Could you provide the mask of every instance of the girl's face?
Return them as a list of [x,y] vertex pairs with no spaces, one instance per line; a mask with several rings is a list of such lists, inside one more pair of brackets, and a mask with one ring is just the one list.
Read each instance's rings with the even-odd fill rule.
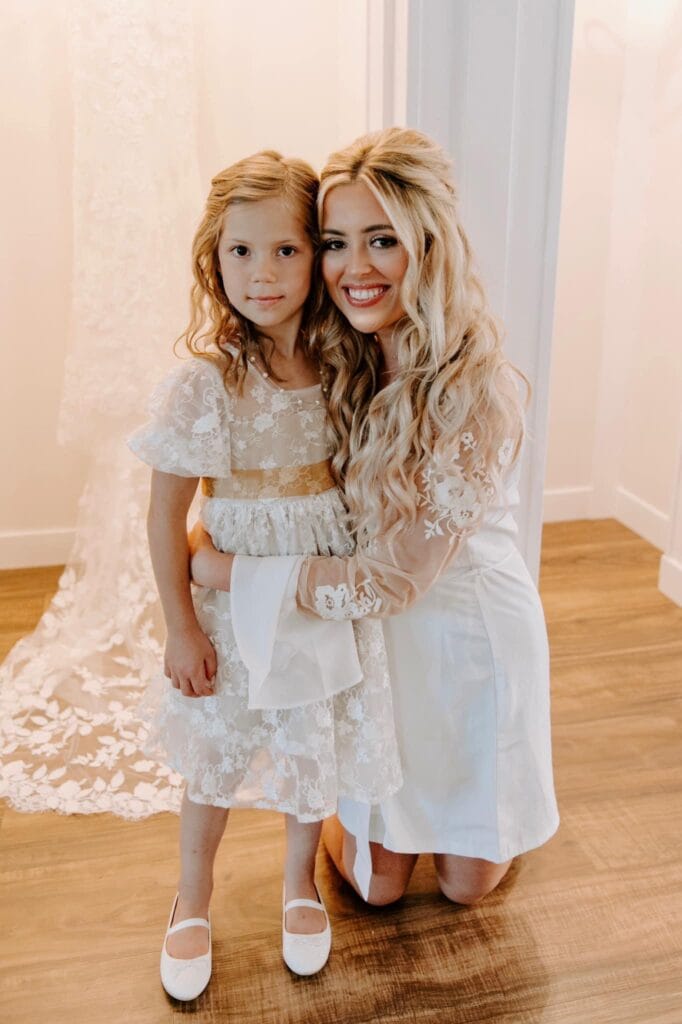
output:
[[323,252],[322,273],[331,298],[353,327],[364,333],[381,335],[390,331],[404,315],[400,297],[400,288],[408,266],[408,255],[382,207],[364,183],[356,183],[337,186],[330,191],[324,201],[322,223]]
[[312,243],[301,222],[284,199],[274,197],[252,202],[235,203],[227,209],[219,242],[219,261],[225,292],[232,306],[244,317],[276,339],[295,336],[300,328],[302,309],[310,289],[314,253]]

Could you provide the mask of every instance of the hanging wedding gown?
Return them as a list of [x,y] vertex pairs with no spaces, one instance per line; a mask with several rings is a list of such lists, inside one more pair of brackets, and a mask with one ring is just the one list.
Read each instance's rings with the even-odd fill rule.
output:
[[70,57],[73,92],[74,142],[73,212],[74,244],[72,328],[61,412],[61,439],[86,446],[93,464],[79,510],[76,541],[56,595],[34,633],[17,644],[0,669],[0,796],[22,811],[56,810],[66,813],[108,811],[133,819],[180,806],[181,777],[140,754],[145,731],[133,711],[162,657],[162,622],[144,534],[149,474],[125,447],[124,439],[140,421],[146,396],[171,360],[171,344],[187,318],[188,262],[193,228],[201,209],[194,113],[193,23],[190,0],[111,3],[107,0],[88,0],[70,5]]

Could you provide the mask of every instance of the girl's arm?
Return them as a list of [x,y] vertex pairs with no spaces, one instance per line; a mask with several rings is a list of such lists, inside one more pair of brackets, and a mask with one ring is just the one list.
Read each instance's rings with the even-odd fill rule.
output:
[[166,623],[167,635],[164,662],[164,672],[171,680],[173,686],[189,697],[212,695],[213,689],[212,681],[217,668],[215,651],[198,623],[192,602],[189,578],[189,552],[186,530],[186,516],[198,483],[197,477],[188,478],[153,470],[147,526],[151,558]]

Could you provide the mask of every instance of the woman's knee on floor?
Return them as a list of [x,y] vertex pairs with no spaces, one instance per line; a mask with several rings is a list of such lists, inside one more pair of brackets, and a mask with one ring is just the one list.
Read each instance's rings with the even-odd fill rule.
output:
[[403,880],[389,876],[373,874],[370,883],[368,896],[366,901],[369,905],[377,907],[387,906],[400,900],[406,891],[407,885],[407,880]]
[[418,855],[397,853],[387,850],[378,844],[371,843],[372,863],[373,870],[369,888],[367,903],[374,906],[386,906],[401,899],[407,889]]
[[511,860],[500,864],[480,859],[459,857],[454,855],[436,855],[435,860],[439,886],[443,895],[452,902],[465,905],[474,905],[495,889],[507,872],[511,864]]

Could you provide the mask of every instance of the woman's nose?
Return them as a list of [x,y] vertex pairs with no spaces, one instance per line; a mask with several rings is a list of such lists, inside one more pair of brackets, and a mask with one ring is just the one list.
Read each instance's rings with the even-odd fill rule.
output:
[[347,269],[348,273],[356,277],[366,276],[372,273],[372,264],[368,253],[364,246],[353,247],[349,252]]

